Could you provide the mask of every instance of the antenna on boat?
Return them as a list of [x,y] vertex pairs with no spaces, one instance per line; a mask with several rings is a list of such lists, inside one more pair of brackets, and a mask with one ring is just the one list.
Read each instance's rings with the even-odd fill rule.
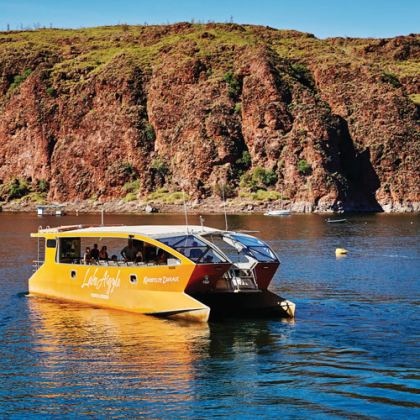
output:
[[187,207],[185,197],[185,193],[184,188],[182,189],[183,195],[184,212],[185,218],[186,230],[187,234],[189,234],[188,219]]
[[228,231],[228,222],[226,210],[225,190],[225,184],[222,184],[222,196],[224,213],[225,223],[225,231]]
[[101,226],[104,226],[104,210],[102,207],[101,212]]
[[201,227],[203,230],[203,225],[205,220],[203,216],[201,214],[199,217]]

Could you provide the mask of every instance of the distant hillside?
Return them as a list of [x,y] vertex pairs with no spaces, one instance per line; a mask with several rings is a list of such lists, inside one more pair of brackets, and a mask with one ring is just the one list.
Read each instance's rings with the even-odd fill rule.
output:
[[57,29],[0,33],[0,199],[9,200],[21,198],[66,201],[89,198],[107,200],[121,197],[128,201],[141,197],[166,201],[175,200],[182,186],[193,199],[225,194],[255,201],[288,199],[303,210],[326,210],[331,209],[408,211],[420,208],[420,145],[418,125],[420,94],[420,34],[386,39],[361,39],[339,38],[320,40],[310,34],[249,25],[180,23],[166,26],[120,26],[70,30]]

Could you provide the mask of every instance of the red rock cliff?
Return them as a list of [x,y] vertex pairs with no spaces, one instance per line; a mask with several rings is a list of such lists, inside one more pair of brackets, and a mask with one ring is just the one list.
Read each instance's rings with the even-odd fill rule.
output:
[[193,197],[212,196],[220,184],[227,185],[230,196],[261,189],[276,191],[307,210],[349,209],[354,210],[420,210],[420,145],[417,121],[418,117],[420,36],[414,35],[386,40],[352,39],[319,40],[308,34],[262,27],[227,24],[194,25],[185,23],[165,26],[131,27],[123,26],[73,30],[43,30],[0,33],[0,191],[4,199],[11,198],[11,184],[22,182],[34,191],[41,185],[50,200],[65,201],[95,197],[102,200],[126,196],[130,182],[137,182],[135,192],[144,196],[162,185],[173,191],[183,188]]

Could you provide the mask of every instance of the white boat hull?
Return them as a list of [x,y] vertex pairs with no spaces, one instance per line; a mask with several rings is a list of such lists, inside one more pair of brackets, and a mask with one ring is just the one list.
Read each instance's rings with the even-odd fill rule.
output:
[[291,213],[291,211],[289,210],[271,210],[273,211],[269,211],[265,213],[264,214],[264,215],[269,216],[281,216],[290,215]]

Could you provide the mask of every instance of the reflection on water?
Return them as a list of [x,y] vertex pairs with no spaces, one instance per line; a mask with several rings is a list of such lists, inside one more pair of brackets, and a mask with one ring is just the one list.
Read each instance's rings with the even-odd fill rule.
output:
[[37,369],[38,373],[43,376],[43,398],[57,398],[46,390],[69,387],[76,388],[68,397],[77,398],[81,387],[85,393],[95,395],[95,399],[106,401],[120,395],[126,397],[134,392],[133,401],[146,401],[150,403],[173,404],[193,398],[188,391],[192,383],[192,365],[195,356],[193,346],[208,340],[209,330],[207,324],[185,324],[144,316],[115,311],[97,309],[75,304],[60,303],[36,298],[28,298],[30,322],[33,328],[33,347],[37,355],[32,362],[38,365],[48,366],[47,370]]
[[[259,236],[269,241],[283,262],[272,286],[274,290],[297,303],[297,319],[292,322],[272,320],[231,320],[207,325],[182,323],[116,311],[25,296],[36,244],[27,236],[41,224],[97,222],[98,216],[38,218],[32,215],[0,214],[0,232],[2,243],[0,250],[0,336],[2,341],[0,364],[0,416],[120,417],[125,416],[167,417],[249,416],[324,417],[374,417],[389,418],[402,415],[411,418],[419,416],[419,290],[420,257],[418,216],[354,215],[347,224],[327,225],[323,217],[314,215],[271,218],[260,216],[236,216],[229,219],[233,229],[260,230]],[[108,216],[108,223],[142,224],[183,223],[183,216],[126,216]],[[206,224],[223,227],[223,216],[207,216]],[[336,259],[334,251],[339,246],[350,250],[348,257]],[[190,216],[191,222],[196,224],[195,216]]]

